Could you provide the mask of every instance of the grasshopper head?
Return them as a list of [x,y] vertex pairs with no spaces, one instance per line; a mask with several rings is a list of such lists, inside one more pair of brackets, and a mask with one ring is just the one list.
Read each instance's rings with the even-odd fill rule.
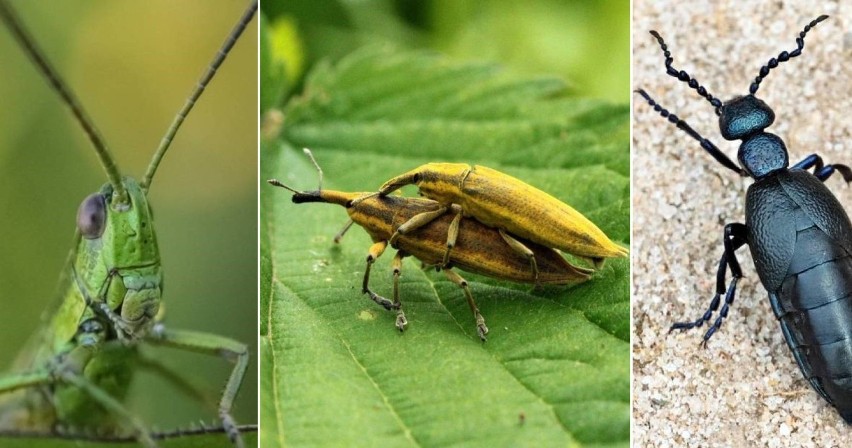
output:
[[111,310],[120,315],[128,326],[128,333],[147,324],[156,316],[162,291],[162,279],[158,249],[151,210],[141,186],[133,178],[123,177],[122,185],[130,201],[120,207],[110,206],[115,191],[111,183],[105,184],[100,191],[89,196],[82,203],[78,211],[77,226],[81,236],[77,249],[75,271],[78,276],[78,285],[91,300],[105,302]]

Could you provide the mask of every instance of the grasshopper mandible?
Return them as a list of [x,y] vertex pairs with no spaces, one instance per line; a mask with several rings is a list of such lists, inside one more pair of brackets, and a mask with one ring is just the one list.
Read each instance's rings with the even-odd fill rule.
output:
[[16,373],[0,377],[0,426],[3,430],[53,431],[58,426],[105,431],[118,428],[131,429],[138,440],[148,446],[155,446],[147,427],[122,404],[138,355],[136,347],[141,342],[216,355],[234,363],[219,405],[219,413],[228,434],[239,447],[243,445],[231,414],[231,407],[248,364],[248,350],[244,344],[218,335],[168,329],[161,322],[162,269],[147,193],[159,163],[183,121],[255,13],[258,2],[252,3],[245,11],[165,134],[141,182],[121,175],[100,135],[70,90],[47,61],[6,1],[0,1],[0,16],[28,55],[69,107],[94,145],[109,180],[99,192],[87,197],[79,208],[75,243],[63,273],[65,287],[54,313],[47,317],[40,332],[30,339],[29,351],[22,352],[15,365]]
[[[416,184],[422,196],[435,200],[442,204],[444,212],[451,211],[456,215],[449,228],[446,244],[445,262],[450,258],[458,231],[458,223],[462,216],[470,217],[499,230],[500,235],[514,250],[528,258],[530,268],[536,276],[539,271],[537,259],[524,242],[518,241],[516,237],[557,249],[589,261],[596,267],[600,267],[606,258],[627,256],[628,251],[610,240],[597,226],[570,206],[548,194],[518,179],[493,169],[482,166],[456,163],[429,163],[393,178],[383,184],[375,195],[384,196],[406,185]],[[437,213],[431,215],[418,215],[399,227],[391,239],[392,243],[402,235],[428,223],[441,214]]]
[[[267,182],[293,192],[293,203],[323,202],[344,206],[351,220],[365,229],[374,243],[368,250],[362,292],[386,309],[397,311],[396,327],[402,332],[407,324],[399,297],[399,280],[403,257],[413,256],[428,266],[441,268],[449,280],[462,288],[475,319],[479,337],[485,342],[488,329],[474,300],[467,281],[453,271],[454,267],[473,273],[513,282],[561,285],[578,284],[589,279],[592,271],[573,266],[556,251],[530,241],[521,241],[537,260],[538,270],[535,274],[529,269],[528,257],[512,248],[503,238],[500,231],[469,218],[454,218],[437,202],[429,199],[383,196],[367,193],[353,193],[322,189],[322,172],[308,149],[304,150],[320,173],[320,185],[317,190],[305,192],[296,190],[274,179]],[[369,288],[369,278],[372,264],[383,254],[389,244],[398,251],[392,261],[393,275],[393,301],[378,295]],[[418,216],[432,217],[427,224],[398,236],[392,241],[400,226]],[[455,245],[447,261],[446,238],[451,226],[455,226]]]

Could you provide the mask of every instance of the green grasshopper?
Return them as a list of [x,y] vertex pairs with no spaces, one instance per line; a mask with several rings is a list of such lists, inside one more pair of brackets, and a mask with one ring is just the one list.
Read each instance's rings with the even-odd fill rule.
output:
[[69,107],[93,143],[109,180],[100,191],[87,197],[79,208],[75,243],[63,273],[65,288],[55,312],[48,317],[42,330],[31,339],[30,348],[17,359],[15,373],[0,377],[0,430],[52,431],[58,426],[105,429],[130,428],[137,439],[147,446],[155,446],[147,427],[121,403],[128,388],[138,356],[137,344],[145,342],[220,356],[235,363],[219,404],[219,414],[230,437],[238,446],[242,444],[236,424],[231,416],[231,406],[241,384],[249,359],[247,346],[232,339],[211,334],[167,329],[161,322],[162,269],[147,193],[160,162],[183,121],[227,54],[256,12],[257,1],[248,8],[166,133],[141,182],[121,175],[100,135],[74,96],[43,56],[5,0],[0,2],[0,17]]

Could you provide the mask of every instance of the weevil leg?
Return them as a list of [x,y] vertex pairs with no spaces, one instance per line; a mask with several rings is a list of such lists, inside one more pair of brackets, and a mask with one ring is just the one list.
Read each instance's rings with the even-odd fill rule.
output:
[[[735,251],[747,243],[747,227],[740,223],[732,223],[725,226],[723,242],[725,250],[719,262],[717,273],[716,292],[707,309],[703,315],[694,321],[690,322],[676,322],[671,326],[669,331],[678,330],[687,330],[702,326],[711,319],[712,315],[719,307],[722,295],[725,294],[725,302],[716,320],[703,337],[702,343],[705,347],[708,340],[720,327],[724,318],[726,318],[735,296],[737,282],[743,276]],[[728,267],[731,271],[732,278],[730,285],[726,285],[726,272]]]
[[746,172],[729,158],[714,144],[709,140],[703,137],[683,120],[658,104],[642,89],[637,89],[635,92],[640,94],[648,103],[657,112],[671,123],[675,124],[677,128],[685,132],[691,137],[699,142],[701,147],[720,163],[725,167],[733,171],[741,176],[747,176]]
[[489,331],[485,323],[484,319],[475,303],[467,281],[450,269],[442,269],[448,279],[457,285],[463,290],[469,305],[476,321],[477,327],[477,332],[480,338],[483,342],[487,340],[486,336]]
[[399,237],[422,227],[428,224],[443,215],[450,208],[442,206],[434,211],[431,211],[420,213],[414,216],[397,228],[389,241],[391,245],[394,245]]
[[383,253],[387,246],[388,242],[386,241],[380,241],[375,243],[370,247],[366,261],[367,263],[362,286],[362,293],[367,294],[375,302],[388,310],[396,309],[395,304],[389,300],[373,292],[369,287],[369,278],[372,265]]
[[460,206],[454,204],[451,206],[452,210],[456,213],[448,228],[448,233],[446,245],[446,249],[442,263],[442,267],[447,267],[450,263],[450,254],[456,243],[458,235],[460,223],[463,214]]
[[803,159],[803,160],[792,166],[791,169],[796,169],[807,170],[814,167],[814,175],[823,182],[836,172],[839,172],[842,176],[847,184],[852,183],[852,168],[842,164],[834,164],[824,165],[822,158],[816,154],[811,154]]
[[391,193],[406,185],[416,184],[419,177],[419,173],[413,172],[409,172],[393,178],[383,184],[377,192],[367,194],[351,201],[351,206],[355,206],[364,200],[376,196],[386,196]]
[[397,311],[396,326],[400,332],[404,331],[408,322],[402,309],[402,305],[399,296],[399,280],[401,273],[402,259],[408,255],[401,251],[398,250],[392,261],[393,277],[393,299],[394,297],[393,305]]
[[339,244],[341,239],[342,239],[346,232],[351,228],[354,223],[354,222],[351,218],[340,231],[335,235],[334,240],[333,238],[334,243]]
[[158,322],[153,328],[146,341],[156,344],[221,357],[234,363],[233,368],[220,398],[218,413],[226,433],[233,444],[239,448],[245,448],[236,423],[231,414],[233,403],[238,393],[249,362],[249,353],[246,345],[230,338],[210,333],[181,330],[169,330],[162,324]]
[[529,260],[531,269],[535,282],[536,286],[538,286],[539,272],[534,252],[522,243],[511,236],[501,229],[498,229],[499,234],[508,245],[516,252]]

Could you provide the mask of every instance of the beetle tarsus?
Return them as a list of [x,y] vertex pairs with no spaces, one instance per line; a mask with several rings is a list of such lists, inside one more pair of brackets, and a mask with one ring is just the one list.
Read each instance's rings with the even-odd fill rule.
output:
[[408,322],[406,317],[404,313],[401,308],[398,311],[396,320],[395,324],[397,328],[398,328],[400,332],[404,332],[407,326]]

